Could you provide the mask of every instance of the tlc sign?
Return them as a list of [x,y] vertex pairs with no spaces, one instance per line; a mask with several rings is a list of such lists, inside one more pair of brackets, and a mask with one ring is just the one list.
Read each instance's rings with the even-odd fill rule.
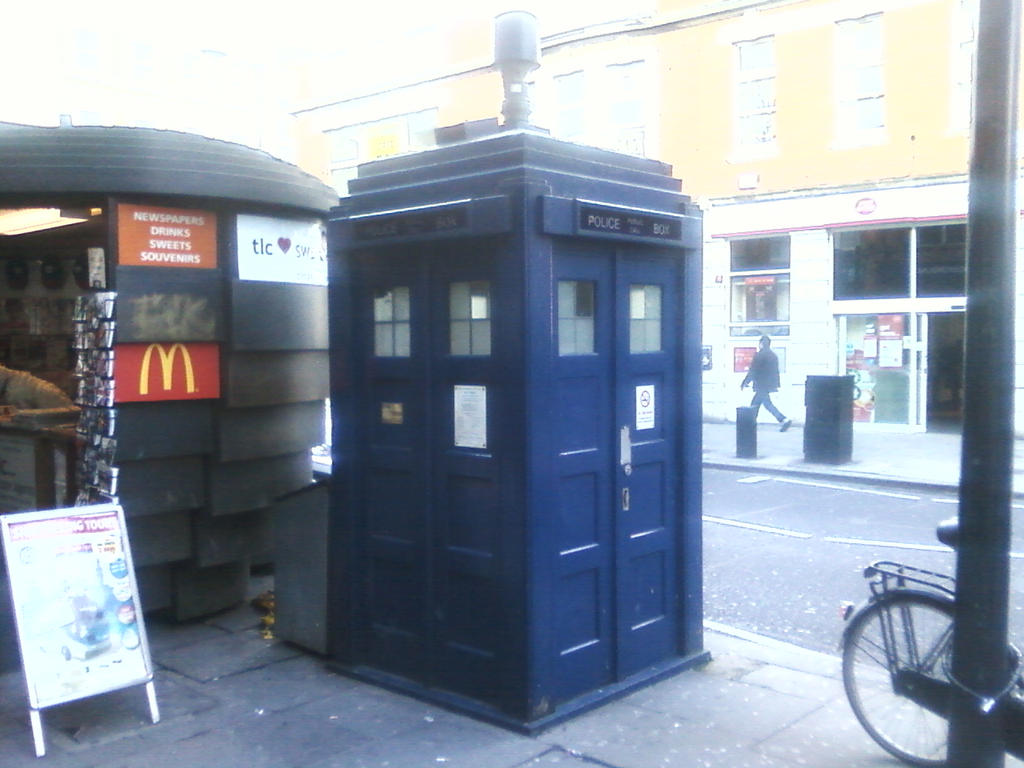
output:
[[114,347],[115,403],[219,398],[220,394],[220,368],[219,345],[215,343],[164,342],[160,343],[119,344]]

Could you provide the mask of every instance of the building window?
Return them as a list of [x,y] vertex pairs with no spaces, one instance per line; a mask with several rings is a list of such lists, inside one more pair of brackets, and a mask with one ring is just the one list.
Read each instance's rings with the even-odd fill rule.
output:
[[450,288],[449,305],[450,317],[450,351],[452,355],[488,356],[491,352],[491,322],[489,282],[482,281],[451,283]]
[[608,103],[608,123],[612,132],[610,146],[613,150],[641,157],[645,156],[644,73],[644,62],[636,61],[631,63],[610,65],[607,69],[610,99]]
[[581,71],[554,77],[556,111],[555,116],[555,132],[558,137],[567,141],[579,141],[583,138],[585,131],[585,120],[584,75]]
[[589,65],[585,69],[555,76],[549,83],[547,105],[554,134],[560,139],[602,147],[637,156],[645,156],[650,148],[650,132],[647,123],[647,96],[652,88],[644,60],[622,63]]
[[629,301],[629,351],[634,354],[640,353],[659,352],[662,348],[662,289],[660,285],[644,284],[634,284],[630,286]]
[[332,183],[341,195],[348,194],[348,181],[357,177],[359,163],[396,154],[423,150],[435,146],[434,133],[437,120],[437,109],[430,109],[381,120],[347,126],[325,132],[328,140],[329,161]]
[[378,357],[409,357],[411,352],[410,331],[410,305],[409,288],[405,286],[397,286],[377,291],[374,297],[374,354]]
[[854,421],[897,424],[908,424],[910,417],[909,398],[911,370],[911,345],[907,343],[912,333],[909,314],[889,314],[885,315],[853,315],[840,317],[840,332],[845,327],[845,374],[854,378],[853,406],[852,413]]
[[979,8],[978,0],[957,0],[953,3],[952,32],[951,112],[950,116],[952,129],[965,132],[971,123],[973,99],[974,64]]
[[836,300],[848,299],[910,297],[910,229],[879,229],[836,233],[834,240],[834,296]]
[[558,281],[558,348],[560,356],[593,354],[595,350],[594,343],[595,299],[594,283],[589,281]]
[[790,237],[784,236],[735,240],[730,243],[731,291],[731,322],[730,335],[735,336],[752,336],[764,334],[772,336],[788,336],[790,315]]
[[882,18],[880,13],[861,18],[839,22],[837,28],[836,71],[837,117],[836,134],[841,143],[868,143],[881,140],[880,132],[884,130],[885,120]]
[[776,138],[775,129],[775,78],[774,37],[766,37],[755,40],[735,43],[736,76],[735,87],[735,137],[737,148],[744,150],[762,148],[774,144]]
[[916,295],[922,297],[950,297],[966,295],[966,224],[952,224],[948,225],[926,226],[917,229],[916,288]]

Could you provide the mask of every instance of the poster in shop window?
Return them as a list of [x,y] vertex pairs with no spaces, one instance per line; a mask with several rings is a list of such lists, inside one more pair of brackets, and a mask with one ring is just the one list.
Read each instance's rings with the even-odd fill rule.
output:
[[122,688],[150,683],[153,675],[122,508],[116,504],[98,505],[2,515],[0,525],[25,678],[31,707],[35,710]]

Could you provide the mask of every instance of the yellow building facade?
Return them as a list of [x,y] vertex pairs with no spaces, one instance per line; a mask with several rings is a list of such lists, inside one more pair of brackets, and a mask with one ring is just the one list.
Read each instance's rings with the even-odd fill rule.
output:
[[[782,366],[782,385],[775,402],[796,421],[802,420],[807,375],[853,374],[857,428],[906,430],[957,427],[960,421],[970,104],[977,0],[643,0],[630,6],[597,1],[537,13],[543,52],[541,67],[532,76],[533,123],[558,137],[667,161],[704,212],[704,343],[713,359],[704,381],[705,417],[731,420],[746,397],[738,389],[760,334],[770,335]],[[388,154],[429,149],[437,127],[498,116],[502,84],[491,66],[493,15],[436,21],[420,38],[433,41],[431,58],[394,71],[380,86],[350,78],[347,93],[312,78],[299,116],[326,138],[324,164],[342,195],[360,163]]]

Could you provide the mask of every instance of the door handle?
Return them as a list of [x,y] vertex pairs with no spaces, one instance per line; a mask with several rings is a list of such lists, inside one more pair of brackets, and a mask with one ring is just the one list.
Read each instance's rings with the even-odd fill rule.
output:
[[622,511],[630,511],[630,489],[627,487],[623,487],[621,497],[621,507]]
[[631,437],[629,425],[623,425],[620,430],[620,465],[624,467],[628,466],[632,464],[631,451]]

